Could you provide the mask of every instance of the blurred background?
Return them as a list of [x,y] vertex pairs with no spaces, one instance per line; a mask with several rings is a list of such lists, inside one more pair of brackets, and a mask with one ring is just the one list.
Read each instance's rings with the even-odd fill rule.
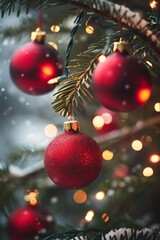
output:
[[[57,228],[61,226],[83,227],[88,226],[109,229],[124,227],[147,227],[153,229],[160,228],[160,210],[159,206],[160,196],[159,192],[160,154],[159,146],[160,138],[160,120],[155,120],[159,115],[160,110],[159,85],[158,75],[153,74],[153,92],[151,98],[143,108],[129,113],[114,113],[104,109],[96,99],[91,102],[87,102],[81,112],[77,110],[76,119],[80,121],[81,131],[99,140],[104,133],[106,141],[100,145],[103,153],[103,167],[102,172],[95,182],[81,191],[64,189],[57,186],[47,177],[43,167],[43,158],[44,152],[50,141],[63,132],[63,124],[67,117],[63,117],[53,111],[51,104],[54,98],[53,94],[57,91],[59,87],[44,95],[34,96],[26,94],[17,88],[10,77],[10,63],[13,53],[24,44],[31,41],[30,36],[37,26],[40,13],[40,8],[32,9],[26,15],[24,6],[18,18],[16,8],[10,15],[6,13],[0,23],[0,108],[0,167],[1,171],[0,182],[1,191],[0,208],[0,224],[3,240],[7,240],[6,224],[12,212],[26,204],[25,196],[30,192],[38,191],[38,204],[48,210],[55,219]],[[73,27],[78,11],[74,5],[64,5],[48,7],[43,3],[42,23],[43,29],[47,33],[45,41],[55,44],[64,62],[65,61],[66,51],[70,38],[70,32]],[[100,42],[104,36],[119,31],[119,26],[87,10],[84,18],[74,39],[70,60],[77,58],[77,54],[87,50],[90,45]],[[113,1],[114,3],[123,4],[139,12],[145,18],[153,14],[148,1],[140,1]],[[95,116],[102,116],[103,113],[107,113],[111,119],[111,123],[107,123],[103,129],[98,125],[100,120],[93,122]],[[143,125],[141,132],[135,129]],[[51,228],[45,235],[53,232]],[[136,131],[128,131],[132,128]]]

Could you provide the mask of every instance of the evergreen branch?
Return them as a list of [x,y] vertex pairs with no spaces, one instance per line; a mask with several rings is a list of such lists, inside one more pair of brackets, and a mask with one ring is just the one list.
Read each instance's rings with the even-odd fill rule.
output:
[[[148,240],[152,239],[156,240],[160,240],[159,236],[159,232],[158,230],[154,230],[153,232],[149,229],[128,229],[130,228],[124,229],[126,228],[112,230],[111,232],[106,231],[106,230],[93,229],[87,228],[89,229],[85,229],[79,230],[75,229],[68,231],[60,233],[56,233],[51,235],[47,237],[42,239],[43,240],[57,240],[55,239],[70,240],[82,239],[84,240],[88,239],[93,240],[93,239],[112,240]],[[101,237],[102,235],[102,239]]]
[[[135,34],[139,36],[153,51],[159,58],[160,56],[160,42],[155,34],[150,30],[148,26],[148,22],[141,18],[140,14],[135,12],[133,12],[128,8],[124,6],[116,4],[113,3],[106,0],[51,0],[45,0],[47,1],[43,1],[43,5],[49,6],[53,5],[54,7],[56,3],[72,4],[76,5],[79,7],[84,8],[95,11],[95,13],[99,14],[117,23],[122,26],[126,27],[130,30],[133,30]],[[6,0],[8,1],[1,1],[0,7],[2,17],[7,11],[9,14],[16,9],[18,17],[19,15],[22,10],[22,8],[25,8],[27,13],[28,13],[30,9],[32,9],[36,8],[41,5],[42,1],[40,0],[35,1],[25,0],[21,0],[14,2],[10,0]],[[18,5],[18,10],[17,7],[17,3]]]
[[95,13],[99,14],[119,24],[120,25],[125,27],[132,31],[141,38],[158,57],[160,57],[160,42],[158,38],[149,28],[148,23],[146,20],[142,19],[139,13],[131,11],[130,9],[122,5],[115,4],[106,0],[60,0],[60,2],[69,3],[71,3],[80,7],[88,9],[95,11]]
[[138,123],[133,127],[129,128],[123,128],[120,130],[116,130],[106,134],[100,136],[95,138],[98,144],[105,146],[109,145],[112,146],[116,145],[117,144],[122,142],[129,143],[133,136],[137,134],[146,129],[149,129],[154,128],[158,125],[160,124],[160,117],[158,116],[157,116],[153,118],[145,121],[136,122]]
[[[55,111],[56,112],[60,111],[61,115],[65,116],[70,114],[70,106],[71,102],[73,104],[73,108],[77,108],[81,110],[81,104],[84,104],[85,100],[93,100],[93,97],[90,91],[91,78],[93,70],[97,62],[97,60],[100,54],[94,54],[94,59],[93,56],[93,52],[91,52],[91,56],[89,50],[84,52],[84,53],[79,55],[80,59],[78,60],[74,60],[72,61],[77,62],[75,66],[70,66],[67,68],[76,68],[78,67],[80,71],[79,72],[70,74],[66,80],[61,83],[62,86],[55,95],[56,97],[54,101],[52,103],[54,112]],[[90,63],[87,62],[86,58],[88,58],[89,59]]]

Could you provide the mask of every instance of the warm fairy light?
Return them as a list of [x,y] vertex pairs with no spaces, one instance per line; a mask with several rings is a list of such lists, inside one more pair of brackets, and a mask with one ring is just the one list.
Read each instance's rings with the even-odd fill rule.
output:
[[81,190],[77,190],[74,194],[73,197],[74,201],[79,204],[85,203],[87,200],[87,195],[85,191]]
[[48,44],[49,44],[54,48],[57,50],[58,50],[58,47],[56,43],[54,42],[48,42]]
[[59,77],[51,79],[46,83],[51,84],[55,84],[59,83]]
[[86,215],[85,218],[86,221],[88,222],[92,221],[92,220],[94,216],[94,211],[93,210],[89,210]]
[[28,201],[30,205],[35,206],[37,205],[37,198],[38,192],[36,189],[35,191],[29,192],[30,193],[24,196],[25,201]]
[[144,102],[146,102],[149,98],[151,94],[151,90],[149,89],[144,89],[146,88],[139,90],[137,96],[138,100],[143,103]]
[[45,126],[44,131],[44,132],[47,137],[51,137],[51,138],[56,136],[57,134],[57,127],[56,126],[52,124],[49,124]]
[[30,205],[35,206],[36,206],[37,202],[37,199],[35,198],[31,198],[30,201]]
[[89,25],[87,25],[85,31],[86,29],[86,33],[91,34],[95,33],[94,32],[94,30],[93,26]]
[[92,119],[94,120],[92,121],[94,126],[96,130],[98,130],[102,129],[102,128],[104,125],[105,124],[104,119],[102,116],[96,116]]
[[153,163],[156,163],[160,161],[160,156],[156,154],[154,154],[150,156],[149,161]]
[[60,31],[60,26],[56,25],[52,25],[51,28],[50,28],[52,32],[56,32],[56,33]]
[[132,143],[132,148],[136,151],[140,151],[143,147],[143,146],[142,142],[138,140],[134,140]]
[[148,66],[152,67],[154,65],[149,61],[147,60],[146,62]]
[[148,177],[152,176],[154,172],[152,168],[150,167],[146,167],[143,171],[143,175],[146,177]]
[[160,112],[160,103],[159,102],[155,104],[154,107],[154,108],[156,112]]
[[103,54],[99,56],[98,61],[100,62],[104,62],[106,60],[106,56]]
[[112,122],[112,118],[113,119],[111,114],[109,113],[103,113],[102,116],[104,120],[105,124],[110,124]]
[[102,219],[104,222],[108,222],[109,220],[109,215],[108,217],[107,213],[103,213],[102,215]]
[[113,156],[113,152],[112,152],[108,150],[104,150],[102,154],[103,159],[108,161],[112,160]]
[[103,200],[105,196],[105,193],[102,191],[100,191],[96,193],[95,196],[96,200]]
[[156,8],[157,4],[158,4],[157,1],[154,0],[150,2],[150,6],[152,9]]

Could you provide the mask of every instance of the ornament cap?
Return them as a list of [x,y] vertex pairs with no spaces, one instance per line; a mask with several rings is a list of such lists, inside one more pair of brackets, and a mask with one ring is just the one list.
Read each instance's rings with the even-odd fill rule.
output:
[[42,32],[40,28],[37,28],[36,30],[31,33],[31,41],[43,42],[45,40],[46,34],[43,30]]
[[118,42],[114,42],[113,49],[114,53],[115,52],[118,50],[121,54],[123,51],[127,51],[128,53],[129,49],[129,44],[121,38],[120,39]]
[[65,122],[64,123],[64,127],[63,128],[65,132],[72,130],[76,132],[80,130],[79,122],[75,120],[69,120]]

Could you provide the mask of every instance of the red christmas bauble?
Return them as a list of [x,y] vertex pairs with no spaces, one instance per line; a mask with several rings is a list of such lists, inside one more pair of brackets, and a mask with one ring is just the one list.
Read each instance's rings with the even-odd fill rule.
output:
[[18,49],[16,51],[13,55],[11,59],[10,66],[10,71],[11,77],[16,86],[22,91],[28,94],[35,95],[39,95],[47,93],[55,88],[58,83],[49,84],[48,81],[52,79],[62,75],[63,69],[63,63],[59,54],[52,46],[48,44],[43,41],[34,41],[27,43],[22,46]]
[[116,129],[118,129],[118,113],[116,113],[107,109],[103,107],[100,107],[96,112],[96,114],[94,118],[93,119],[93,125],[98,134],[102,135],[112,131]]
[[110,56],[108,56],[104,62],[99,62],[96,67],[93,74],[93,84],[95,95],[102,105],[107,108],[113,111],[118,111],[122,112],[131,111],[143,106],[148,100],[151,94],[151,78],[150,74],[148,70],[144,64],[138,62],[136,58],[129,56],[125,51],[121,53],[117,51]]
[[63,133],[58,136],[53,140],[51,142],[48,146],[45,153],[44,158],[44,163],[46,172],[52,181],[61,187],[71,189],[76,188],[80,188],[85,187],[94,181],[98,176],[100,172],[102,165],[102,156],[101,151],[98,145],[94,139],[78,131],[70,130]]
[[45,234],[47,230],[52,229],[52,232],[55,226],[55,222],[53,216],[44,209],[40,207],[36,206],[27,205],[19,208],[14,211],[9,218],[7,226],[7,231],[9,238],[9,240],[29,240],[37,236],[41,236]]

